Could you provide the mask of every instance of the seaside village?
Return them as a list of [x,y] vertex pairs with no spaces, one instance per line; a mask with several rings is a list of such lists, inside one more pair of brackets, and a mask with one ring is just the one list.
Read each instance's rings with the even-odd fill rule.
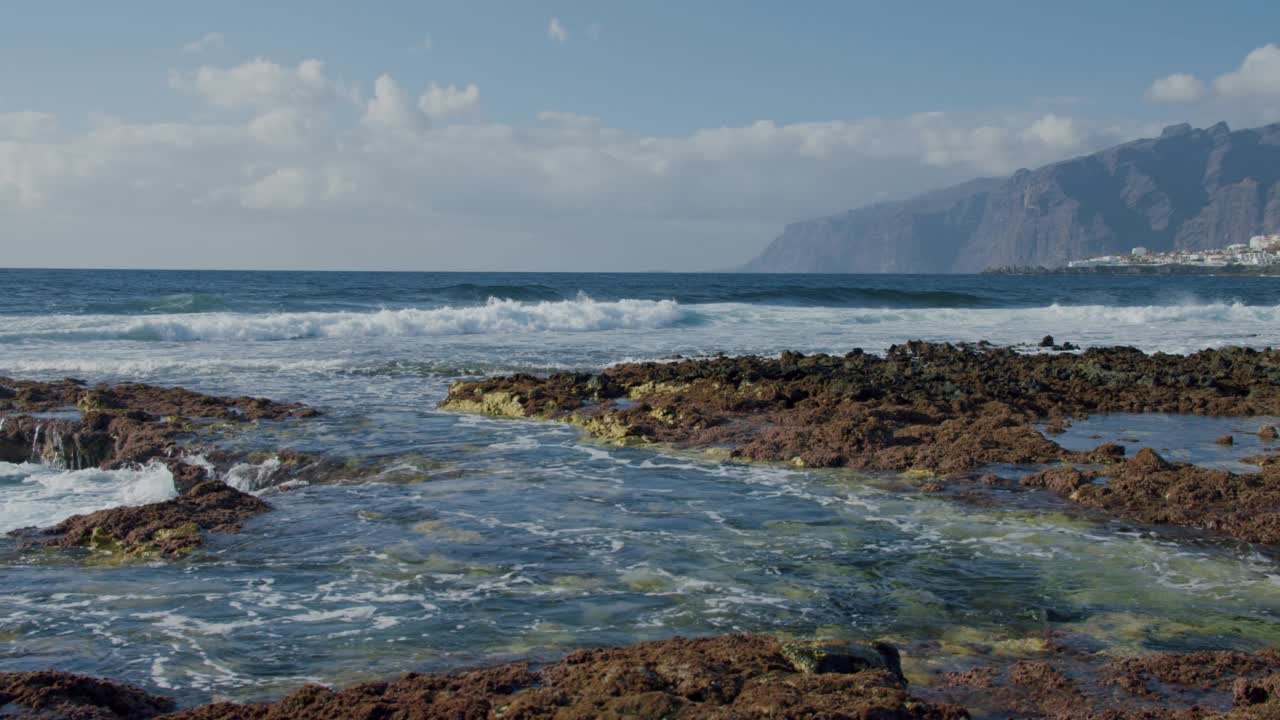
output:
[[1068,262],[1070,268],[1148,266],[1174,265],[1208,267],[1247,266],[1280,266],[1280,234],[1255,235],[1246,243],[1230,244],[1226,248],[1194,251],[1188,250],[1178,250],[1167,252],[1153,252],[1144,247],[1134,247],[1129,255],[1107,255]]

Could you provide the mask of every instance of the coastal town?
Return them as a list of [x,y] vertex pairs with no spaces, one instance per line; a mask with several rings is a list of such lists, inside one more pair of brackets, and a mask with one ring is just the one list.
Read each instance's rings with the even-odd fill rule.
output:
[[1166,252],[1154,252],[1145,247],[1136,247],[1127,255],[1107,255],[1072,261],[1067,264],[1068,269],[1087,268],[1182,266],[1205,268],[1225,268],[1233,266],[1252,267],[1271,267],[1280,266],[1280,233],[1252,236],[1247,243],[1232,244],[1220,249],[1194,250],[1177,250]]

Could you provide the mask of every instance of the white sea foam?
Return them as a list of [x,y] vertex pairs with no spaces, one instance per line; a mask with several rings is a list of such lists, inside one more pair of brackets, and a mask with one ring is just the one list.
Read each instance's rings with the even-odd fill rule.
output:
[[[1280,345],[1280,306],[1209,303],[1139,306],[1063,305],[1023,308],[920,308],[898,309],[772,306],[731,303],[684,306],[675,302],[627,299],[601,303],[584,296],[573,300],[536,302],[491,299],[486,305],[362,312],[220,313],[131,316],[82,316],[60,315],[8,318],[0,326],[0,370],[125,375],[233,370],[334,373],[362,369],[368,361],[333,356],[332,346],[346,340],[368,345],[391,344],[398,338],[462,336],[477,337],[464,357],[448,354],[431,360],[452,367],[479,363],[496,372],[512,368],[514,347],[522,352],[515,366],[580,367],[582,362],[582,340],[547,337],[552,334],[598,333],[611,336],[607,362],[716,352],[774,354],[784,350],[844,352],[855,346],[876,352],[906,340],[989,341],[999,344],[1031,343],[1047,334],[1083,346],[1130,344],[1147,351],[1183,352],[1232,344],[1255,346]],[[158,357],[142,352],[148,342],[203,343],[304,340],[328,340],[325,356],[300,356],[295,348],[278,356],[264,347],[262,352]],[[126,342],[106,354],[63,353],[48,340]],[[484,336],[500,340],[501,355],[487,355]],[[42,344],[40,353],[30,353],[29,341]]]
[[18,465],[0,462],[0,479],[17,480],[14,484],[0,483],[0,532],[22,527],[52,525],[70,516],[118,506],[130,506],[162,501],[176,496],[172,475],[165,465],[154,463],[141,468],[105,471],[96,469],[66,471],[47,466],[26,463]]
[[275,484],[276,475],[282,464],[278,457],[271,457],[258,464],[248,463],[240,463],[230,468],[222,479],[226,484],[244,492],[254,493]]
[[366,312],[297,312],[256,314],[232,313],[178,314],[135,317],[107,316],[49,316],[17,319],[0,335],[76,339],[123,339],[180,342],[205,341],[290,340],[312,338],[361,338],[438,336],[501,333],[558,332],[585,332],[621,329],[652,329],[672,326],[695,317],[692,312],[670,300],[622,300],[600,303],[582,294],[575,300],[528,302],[490,298],[485,305],[420,309],[412,308]]

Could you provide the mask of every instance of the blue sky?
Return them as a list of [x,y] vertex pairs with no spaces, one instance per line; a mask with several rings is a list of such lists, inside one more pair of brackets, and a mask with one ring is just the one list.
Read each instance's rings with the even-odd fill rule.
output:
[[12,264],[451,269],[700,269],[742,263],[789,222],[967,179],[1049,162],[1149,133],[1170,122],[1259,124],[1280,119],[1280,3],[969,3],[381,2],[365,8],[338,2],[90,3],[9,1],[0,34],[0,220],[36,241],[7,256]]

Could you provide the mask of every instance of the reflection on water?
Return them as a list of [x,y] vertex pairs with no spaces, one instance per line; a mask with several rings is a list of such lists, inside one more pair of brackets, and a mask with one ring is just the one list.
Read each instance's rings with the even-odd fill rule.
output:
[[[1176,415],[1159,413],[1143,414],[1118,413],[1093,416],[1084,420],[1077,420],[1065,428],[1066,432],[1051,437],[1069,450],[1088,450],[1104,442],[1117,442],[1126,447],[1129,456],[1144,447],[1152,448],[1167,460],[1190,463],[1239,473],[1258,472],[1258,465],[1240,462],[1244,458],[1280,449],[1280,443],[1260,438],[1257,433],[1261,426],[1279,424],[1275,417],[1209,417]],[[1216,441],[1225,436],[1232,436],[1232,444],[1221,444]]]

